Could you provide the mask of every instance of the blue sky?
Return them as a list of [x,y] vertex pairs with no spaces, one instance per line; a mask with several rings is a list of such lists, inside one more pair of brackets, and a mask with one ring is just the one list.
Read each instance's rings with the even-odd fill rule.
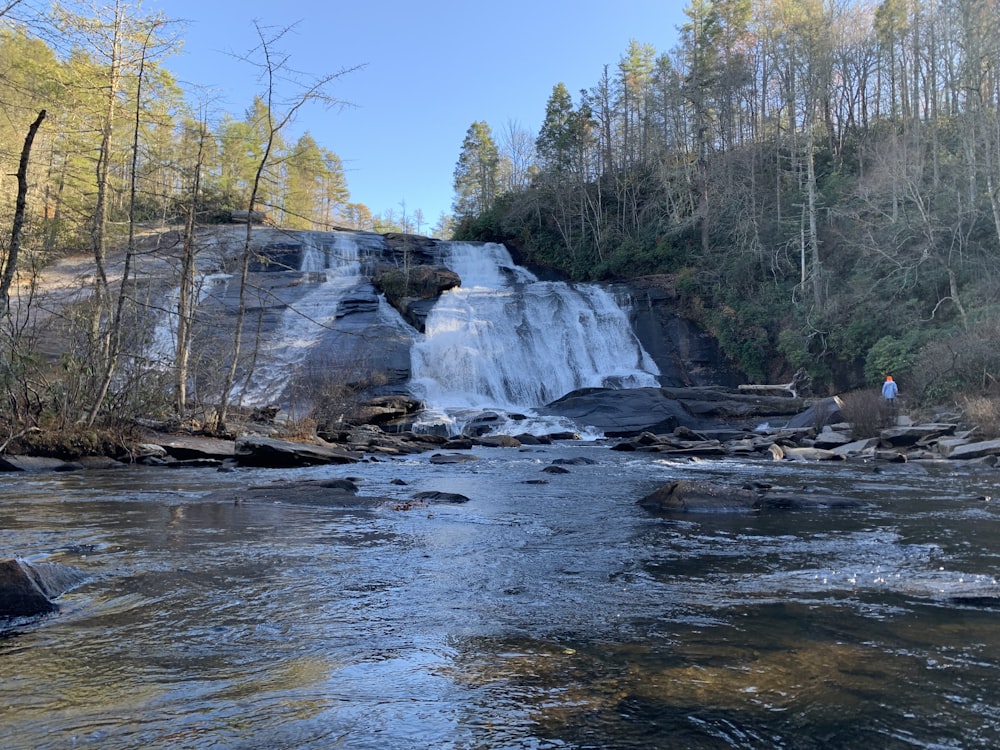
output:
[[313,105],[300,112],[289,133],[294,138],[307,129],[320,145],[341,157],[353,201],[365,204],[376,214],[392,208],[399,216],[404,200],[409,217],[419,208],[430,226],[451,209],[453,171],[467,130],[474,121],[485,120],[497,135],[512,121],[536,134],[554,84],[563,82],[576,99],[579,90],[597,84],[605,64],[614,67],[632,39],[664,52],[674,48],[687,0],[576,0],[572,3],[523,0],[483,3],[442,0],[354,0],[345,3],[328,0],[242,0],[238,3],[215,0],[147,0],[143,8],[185,21],[183,52],[163,62],[182,83],[208,87],[217,95],[217,110],[240,115],[263,89],[252,66],[238,59],[258,42],[253,22],[275,29],[295,25],[277,46],[289,56],[289,65],[311,79],[357,66],[365,66],[338,79],[328,92],[352,106],[332,110]]

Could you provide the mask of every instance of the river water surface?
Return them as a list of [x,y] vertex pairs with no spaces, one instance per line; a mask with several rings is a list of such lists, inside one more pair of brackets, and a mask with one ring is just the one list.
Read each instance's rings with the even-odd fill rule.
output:
[[[53,475],[6,475],[0,484],[0,556],[65,563],[87,571],[90,581],[62,597],[59,615],[17,628],[0,639],[0,747],[9,750],[55,748],[476,748],[966,748],[1000,746],[1000,614],[994,577],[1000,570],[996,470],[949,466],[664,461],[654,455],[615,452],[596,442],[516,450],[477,449],[478,462],[433,466],[427,456],[291,472],[140,469]],[[655,517],[635,502],[663,482],[685,476],[726,482],[769,481],[782,488],[818,487],[866,501],[860,509]],[[295,502],[243,502],[241,488],[277,480],[358,477],[364,494],[394,498],[378,509],[338,508]],[[458,492],[471,498],[462,505],[406,506],[411,494],[423,490]],[[561,475],[542,472],[555,458],[592,458]]]

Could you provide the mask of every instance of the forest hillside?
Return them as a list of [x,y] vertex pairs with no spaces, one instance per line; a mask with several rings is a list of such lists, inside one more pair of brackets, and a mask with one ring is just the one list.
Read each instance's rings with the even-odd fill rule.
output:
[[[505,241],[528,262],[561,269],[576,279],[609,280],[658,273],[673,274],[689,314],[717,336],[732,361],[757,382],[782,382],[803,366],[819,386],[835,392],[874,385],[893,373],[907,397],[924,403],[1000,393],[1000,304],[1000,6],[992,0],[697,0],[689,4],[677,47],[664,53],[634,41],[615,64],[597,68],[595,85],[572,95],[562,83],[553,86],[530,164],[519,164],[509,150],[493,144],[487,122],[470,126],[455,173],[459,237]],[[529,174],[522,188],[506,189],[505,173]]]

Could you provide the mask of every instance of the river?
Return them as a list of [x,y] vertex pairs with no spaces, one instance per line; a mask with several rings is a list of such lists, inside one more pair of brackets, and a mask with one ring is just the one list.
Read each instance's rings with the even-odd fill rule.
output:
[[[996,470],[961,466],[778,463],[767,461],[669,461],[650,454],[616,452],[597,441],[519,449],[475,449],[479,461],[458,465],[431,465],[426,456],[284,472],[142,469],[3,477],[0,487],[1,555],[64,563],[87,571],[91,580],[60,598],[61,613],[0,637],[0,746],[8,750],[59,748],[442,748],[490,750],[513,748],[967,748],[1000,746],[1000,608],[993,608],[1000,557]],[[783,488],[816,487],[865,500],[863,509],[653,517],[635,502],[663,482],[686,477],[737,483],[765,480]],[[277,479],[359,477],[362,493],[396,499],[374,510],[240,500],[240,488]],[[469,503],[405,508],[409,496],[424,489],[463,493]],[[554,459],[583,456],[595,462],[559,475],[542,472]],[[233,501],[207,498],[219,488],[231,491]],[[956,600],[948,594],[972,590],[984,596]]]

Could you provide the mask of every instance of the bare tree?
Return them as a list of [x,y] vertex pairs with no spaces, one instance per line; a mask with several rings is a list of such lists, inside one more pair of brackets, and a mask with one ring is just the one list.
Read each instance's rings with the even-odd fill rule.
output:
[[[138,64],[131,155],[128,210],[128,237],[123,269],[116,304],[107,328],[103,371],[94,400],[86,419],[88,427],[94,423],[106,398],[117,369],[120,358],[124,316],[129,298],[128,291],[136,249],[135,226],[137,221],[135,217],[140,127],[142,122],[143,86],[147,59],[155,33],[164,22],[162,18],[154,18],[149,23],[142,46]],[[99,259],[98,268],[103,277],[101,283],[106,286],[107,282],[103,265]],[[103,259],[103,252],[99,252],[98,258]]]
[[9,315],[9,292],[17,267],[21,244],[24,220],[27,203],[28,184],[27,175],[32,145],[36,134],[46,116],[46,110],[42,109],[29,127],[21,153],[17,177],[18,188],[11,237],[0,281],[0,315]]
[[[263,88],[262,99],[265,104],[263,130],[265,140],[252,182],[247,208],[246,229],[240,267],[239,298],[235,323],[234,340],[229,366],[226,371],[217,418],[217,428],[225,431],[243,344],[243,326],[246,318],[249,270],[253,252],[253,220],[259,191],[266,172],[271,165],[274,146],[280,135],[302,108],[311,103],[333,106],[345,104],[328,93],[329,87],[335,80],[361,67],[345,68],[338,72],[307,81],[289,67],[289,57],[278,49],[277,45],[292,27],[284,27],[276,31],[254,22],[259,44],[242,59],[258,68]],[[283,99],[278,87],[281,83],[287,83],[294,91],[288,97]]]

